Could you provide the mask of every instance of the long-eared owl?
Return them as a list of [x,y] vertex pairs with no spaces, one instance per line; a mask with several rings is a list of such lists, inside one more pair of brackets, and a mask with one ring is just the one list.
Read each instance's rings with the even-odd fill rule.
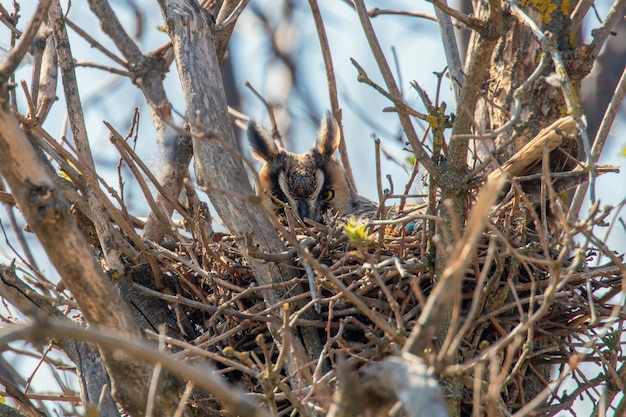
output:
[[[248,128],[248,138],[253,156],[263,162],[259,175],[260,187],[275,198],[288,205],[302,217],[319,222],[328,210],[342,215],[363,213],[377,209],[375,204],[364,197],[357,194],[350,183],[342,166],[333,155],[339,146],[340,138],[338,125],[331,113],[326,113],[321,122],[318,138],[313,148],[305,154],[297,154],[287,151],[275,142],[264,128],[254,120],[250,122]],[[264,203],[278,212],[280,208],[268,195]]]

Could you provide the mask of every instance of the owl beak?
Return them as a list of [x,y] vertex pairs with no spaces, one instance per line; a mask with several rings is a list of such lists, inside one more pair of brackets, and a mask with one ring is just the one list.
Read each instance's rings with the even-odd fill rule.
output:
[[309,216],[309,208],[308,203],[306,199],[303,198],[298,200],[298,213],[301,219],[308,218]]

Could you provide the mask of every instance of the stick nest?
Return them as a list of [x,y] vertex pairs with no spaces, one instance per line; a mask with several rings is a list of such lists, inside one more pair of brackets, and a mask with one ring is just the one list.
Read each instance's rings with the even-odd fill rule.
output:
[[[204,273],[166,255],[161,264],[168,287],[160,296],[170,302],[177,315],[180,335],[187,343],[177,342],[189,357],[210,356],[224,376],[264,400],[273,401],[279,414],[288,414],[295,409],[294,398],[326,412],[336,381],[335,366],[339,357],[346,358],[355,370],[402,349],[398,341],[409,336],[435,283],[433,260],[435,251],[448,251],[445,239],[428,239],[429,219],[405,213],[387,215],[404,221],[366,227],[366,240],[357,241],[344,230],[345,218],[330,218],[325,225],[308,225],[293,231],[303,245],[283,254],[260,254],[250,251],[249,256],[265,258],[271,255],[291,271],[292,280],[274,285],[285,292],[280,303],[269,307],[263,302],[262,291],[249,269],[240,244],[232,235],[215,234],[208,246],[195,241],[172,252],[200,267]],[[519,409],[547,388],[550,369],[556,366],[562,371],[582,360],[601,362],[611,353],[610,340],[604,338],[606,346],[589,345],[590,336],[607,332],[607,323],[621,319],[620,307],[611,302],[622,292],[623,279],[618,266],[588,267],[594,252],[573,258],[572,233],[554,228],[554,215],[544,220],[514,198],[492,210],[490,227],[485,231],[460,288],[449,288],[459,294],[447,320],[448,338],[444,330],[423,357],[444,377],[454,373],[453,381],[463,386],[463,415],[470,415],[477,394],[489,400],[489,392],[509,410]],[[268,331],[268,324],[313,330],[323,345],[322,357],[308,357],[299,366],[310,370],[321,389],[283,392],[291,375],[277,362],[280,353]],[[302,252],[306,250],[324,266],[322,272],[313,268],[319,300],[312,301]],[[549,397],[547,415],[568,407],[582,388],[572,393]],[[331,273],[370,310],[367,314],[345,297],[345,292],[326,279]],[[396,334],[391,336],[370,319],[372,313],[382,319]],[[575,354],[585,347],[595,348],[586,356]]]

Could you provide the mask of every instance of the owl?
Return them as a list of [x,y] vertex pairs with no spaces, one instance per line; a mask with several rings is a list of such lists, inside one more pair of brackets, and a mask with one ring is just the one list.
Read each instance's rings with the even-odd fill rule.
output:
[[268,192],[263,204],[277,212],[281,211],[280,205],[273,201],[272,197],[286,204],[299,214],[302,219],[307,218],[320,223],[327,212],[343,215],[352,214],[359,214],[376,210],[376,205],[366,198],[357,194],[350,183],[342,166],[333,155],[341,142],[338,125],[333,116],[328,112],[322,119],[317,141],[311,150],[303,154],[297,154],[287,151],[275,142],[267,131],[255,121],[250,122],[248,128],[248,138],[252,155],[263,163],[259,173],[259,186]]

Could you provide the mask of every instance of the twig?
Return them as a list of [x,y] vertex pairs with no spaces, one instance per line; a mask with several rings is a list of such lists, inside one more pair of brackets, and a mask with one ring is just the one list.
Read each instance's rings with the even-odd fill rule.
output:
[[[609,104],[604,114],[600,127],[597,132],[591,152],[593,158],[593,162],[598,162],[612,126],[626,95],[626,68],[625,68],[616,87]],[[575,193],[570,206],[570,220],[577,218],[581,208],[589,185],[586,183],[579,186]]]
[[52,0],[40,0],[36,9],[26,29],[21,35],[17,44],[13,49],[11,49],[5,59],[0,64],[0,83],[6,83],[24,57],[30,47],[38,32],[40,25],[44,20],[46,18],[47,12]]
[[317,32],[324,62],[326,75],[328,83],[328,89],[332,112],[338,124],[340,135],[342,139],[339,145],[339,150],[341,161],[347,176],[348,180],[356,192],[356,185],[349,161],[342,122],[342,112],[339,106],[336,81],[330,48],[324,24],[317,0],[309,0],[309,5],[311,9]]
[[90,62],[78,61],[75,64],[76,67],[91,68],[102,70],[109,73],[119,75],[125,77],[131,78],[133,74],[131,72],[125,71],[109,66],[99,64]]
[[487,214],[497,195],[504,184],[504,179],[500,177],[494,181],[487,183],[480,193],[467,222],[468,226],[463,239],[458,241],[450,257],[449,265],[444,270],[436,286],[430,295],[417,323],[413,329],[409,338],[403,348],[403,352],[409,352],[421,357],[424,350],[430,343],[434,333],[457,292],[450,289],[459,288],[465,270],[471,259],[471,255],[487,221]]
[[[402,96],[387,62],[385,58],[370,21],[363,0],[355,0],[356,9],[362,26],[371,49],[389,91],[389,95],[393,102],[403,103]],[[441,184],[442,179],[439,170],[421,144],[413,126],[404,106],[398,108],[398,115],[405,134],[406,135],[417,158],[424,168]]]
[[380,9],[375,7],[368,12],[368,16],[373,18],[382,15],[398,15],[405,16],[422,18],[433,21],[437,22],[437,17],[432,15],[420,12],[398,10]]
[[24,340],[35,341],[42,337],[47,337],[51,338],[64,337],[96,343],[100,348],[112,352],[122,350],[151,363],[160,364],[165,370],[191,381],[200,389],[215,396],[235,415],[240,415],[250,417],[270,417],[265,409],[246,397],[245,393],[227,383],[218,375],[208,370],[207,366],[191,365],[174,359],[170,356],[164,354],[146,342],[130,339],[116,332],[101,329],[81,328],[77,326],[44,321],[39,321],[27,326],[12,325],[4,328],[0,334],[0,343],[3,344],[17,340]]
[[[447,6],[447,0],[431,0],[435,8],[435,12],[439,26],[447,64],[450,74],[450,81],[452,89],[454,108],[458,108],[460,103],[461,91],[464,81],[463,66],[461,60],[456,37],[450,16],[455,11]],[[455,13],[463,16],[472,21],[478,20],[483,24],[479,19],[469,17],[461,13]]]
[[453,17],[464,24],[469,28],[474,30],[482,34],[488,27],[488,23],[478,18],[472,17],[474,16],[469,16],[452,8],[449,7],[446,0],[427,0],[435,6],[437,19],[439,20],[443,15],[438,14],[437,11],[438,10],[442,12],[449,17]]
[[64,20],[68,26],[80,36],[84,39],[89,43],[91,47],[95,48],[101,52],[107,57],[122,66],[128,69],[129,63],[120,58],[108,49],[105,47],[88,33],[83,30],[69,19]]
[[[111,133],[110,140],[116,147],[127,164],[132,170],[134,175],[140,185],[145,184],[145,182],[138,171],[132,166],[133,162],[137,164],[141,170],[148,178],[158,191],[168,203],[174,209],[186,220],[190,220],[190,217],[186,210],[182,207],[178,200],[167,195],[166,191],[162,188],[158,181],[142,160],[114,128],[111,124],[105,121],[104,123]],[[171,219],[167,216],[163,217],[164,213],[160,212],[147,187],[141,187],[153,212],[159,216],[159,219],[165,223],[171,224]]]

